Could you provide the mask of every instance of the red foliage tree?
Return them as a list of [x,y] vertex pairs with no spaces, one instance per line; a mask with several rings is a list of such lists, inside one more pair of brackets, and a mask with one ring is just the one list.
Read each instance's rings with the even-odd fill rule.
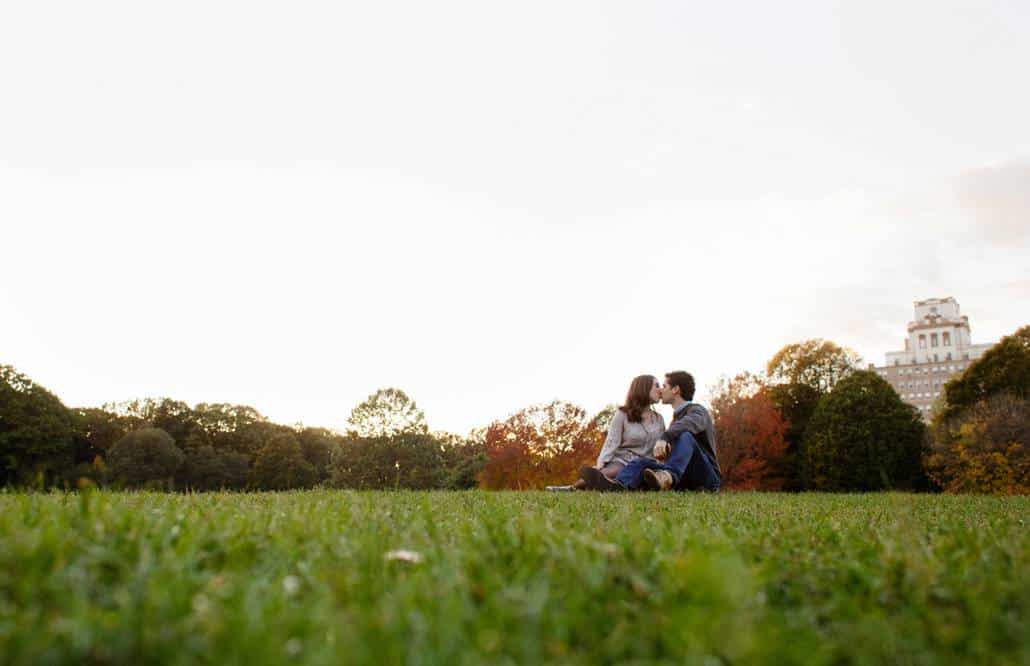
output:
[[605,433],[594,419],[589,419],[584,410],[570,403],[556,401],[546,405],[532,406],[517,412],[505,420],[492,423],[482,432],[486,461],[477,478],[480,487],[488,489],[523,489],[540,488],[549,484],[569,483],[573,480],[580,465],[591,464],[604,439]]
[[787,448],[786,434],[788,425],[764,388],[751,376],[740,376],[723,383],[713,401],[713,417],[717,434],[719,462],[723,475],[723,488],[733,490],[781,490],[785,484],[784,458]]

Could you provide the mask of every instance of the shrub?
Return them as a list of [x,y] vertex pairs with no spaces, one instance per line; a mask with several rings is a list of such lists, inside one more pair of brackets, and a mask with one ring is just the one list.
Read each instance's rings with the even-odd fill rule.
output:
[[130,432],[120,439],[111,449],[108,456],[108,462],[112,475],[118,482],[131,487],[169,487],[173,485],[173,477],[185,460],[185,456],[168,433],[161,429],[149,427]]
[[966,492],[1016,494],[1030,492],[1030,398],[1001,393],[978,403],[959,416],[935,426],[933,449],[927,461],[929,475],[948,492]]
[[874,372],[856,371],[836,384],[833,390],[819,401],[804,437],[804,471],[807,487],[817,490],[838,491],[867,491],[891,488],[911,488],[921,486],[924,482],[921,464],[925,438],[925,427],[917,410],[903,402],[891,386]]

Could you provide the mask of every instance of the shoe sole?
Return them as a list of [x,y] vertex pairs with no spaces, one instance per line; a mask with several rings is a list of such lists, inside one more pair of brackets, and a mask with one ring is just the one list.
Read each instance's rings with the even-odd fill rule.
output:
[[653,490],[661,490],[661,484],[653,470],[646,468],[642,474],[642,479],[647,488]]

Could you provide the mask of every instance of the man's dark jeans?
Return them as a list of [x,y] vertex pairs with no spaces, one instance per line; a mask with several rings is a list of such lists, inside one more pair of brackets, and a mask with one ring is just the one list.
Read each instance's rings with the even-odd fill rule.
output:
[[642,475],[645,469],[664,470],[672,474],[674,488],[691,490],[702,489],[715,492],[720,488],[721,480],[712,463],[707,457],[691,433],[687,432],[682,434],[672,446],[672,451],[664,463],[650,458],[637,458],[626,465],[615,478],[616,482],[631,490],[639,489],[642,484]]

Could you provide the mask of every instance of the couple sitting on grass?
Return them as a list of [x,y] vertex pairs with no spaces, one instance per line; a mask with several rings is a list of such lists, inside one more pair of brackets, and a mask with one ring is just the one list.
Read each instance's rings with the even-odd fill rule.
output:
[[[712,417],[704,407],[692,402],[695,390],[694,378],[684,370],[667,373],[663,385],[652,375],[637,376],[632,382],[624,405],[619,407],[612,419],[605,442],[594,467],[583,466],[580,470],[580,478],[572,488],[605,491],[641,490],[697,490],[718,491],[721,484],[721,474],[716,455],[716,440]],[[667,430],[663,417],[652,407],[659,400],[673,408],[673,419]]]

